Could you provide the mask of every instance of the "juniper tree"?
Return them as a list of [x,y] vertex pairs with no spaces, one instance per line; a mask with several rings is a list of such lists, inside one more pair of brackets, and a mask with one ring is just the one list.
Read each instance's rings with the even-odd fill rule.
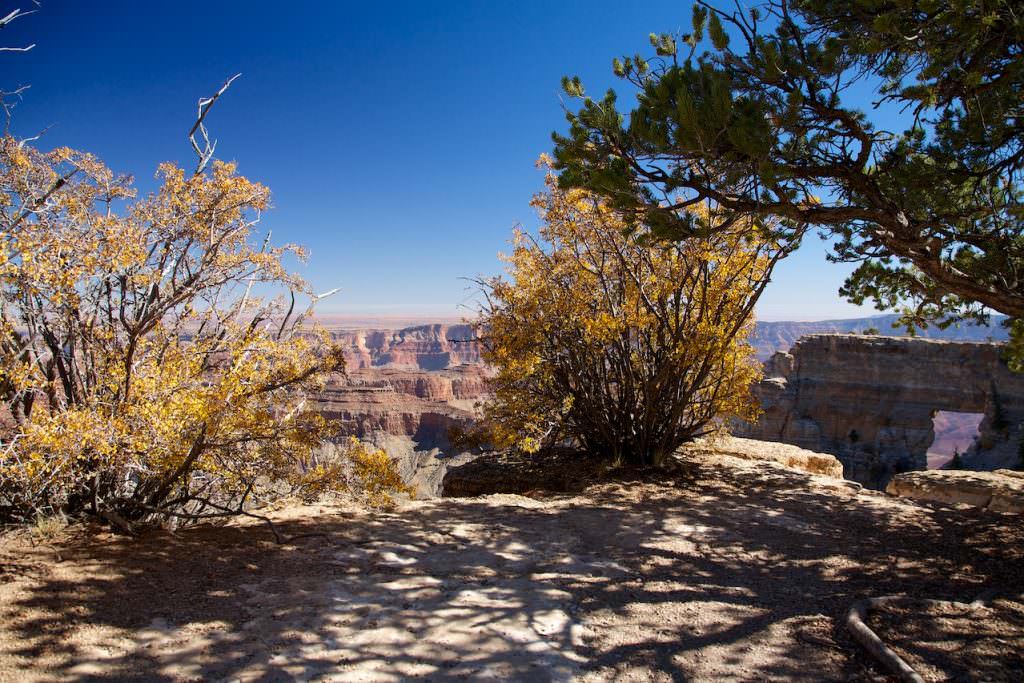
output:
[[553,135],[561,185],[598,192],[634,223],[648,226],[665,239],[683,239],[708,232],[685,208],[709,200],[742,217],[771,215],[781,219],[775,238],[796,244],[802,225],[818,226],[835,243],[829,259],[859,264],[840,291],[851,301],[901,310],[901,322],[911,329],[933,323],[945,326],[967,319],[986,323],[992,310],[1008,315],[1017,360],[1024,356],[1024,238],[1021,234],[1024,109],[1024,14],[1013,0],[772,0],[751,10],[724,11],[702,1],[694,6],[690,34],[651,34],[655,55],[614,59],[613,71],[636,89],[636,100],[627,113],[612,90],[599,99],[588,98],[578,77],[562,80],[566,93],[583,101],[578,110],[568,112],[569,133]]

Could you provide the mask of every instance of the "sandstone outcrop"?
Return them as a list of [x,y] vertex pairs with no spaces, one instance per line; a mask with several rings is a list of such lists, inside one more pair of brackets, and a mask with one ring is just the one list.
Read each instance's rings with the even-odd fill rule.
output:
[[[353,436],[381,447],[396,461],[404,479],[415,488],[418,496],[427,498],[439,495],[442,478],[450,465],[468,461],[465,454],[453,452],[447,438],[452,427],[466,428],[475,418],[475,404],[485,391],[485,368],[479,364],[462,364],[431,370],[421,369],[420,365],[433,363],[438,357],[428,350],[425,362],[422,358],[413,363],[390,364],[391,356],[372,355],[369,366],[353,368],[345,375],[335,375],[315,400],[315,407],[336,427],[339,440]],[[444,326],[430,326],[436,331]]]
[[701,452],[745,460],[774,462],[786,468],[839,479],[843,478],[843,465],[834,455],[814,452],[789,444],[734,437],[706,439],[700,439],[690,444],[684,445],[681,451],[684,456],[691,452]]
[[1016,466],[1020,460],[1024,406],[1024,375],[1012,373],[1001,358],[1002,345],[993,343],[948,342],[920,339],[854,335],[808,335],[797,342],[789,353],[777,353],[765,363],[765,378],[754,389],[764,412],[757,424],[737,426],[737,434],[757,439],[778,441],[836,455],[843,464],[845,477],[874,488],[884,488],[895,473],[926,469],[928,449],[934,438],[932,417],[937,410],[983,413],[979,440],[962,459],[967,469],[991,469]]
[[396,368],[366,368],[353,371],[348,376],[348,384],[355,387],[388,391],[436,402],[471,401],[481,398],[485,392],[485,371],[481,365],[462,365],[434,372],[419,371]]
[[394,435],[411,437],[424,443],[434,444],[445,441],[448,428],[458,425],[464,426],[473,420],[472,413],[438,400],[431,400],[397,392],[391,387],[379,386],[336,385],[329,386],[316,397],[316,408],[329,420],[337,425],[341,435],[363,438],[372,433],[379,431]]
[[959,470],[932,470],[897,474],[888,484],[886,493],[918,500],[955,504],[964,504],[999,512],[1024,513],[1024,473],[1010,470],[997,470],[993,472],[975,472]]

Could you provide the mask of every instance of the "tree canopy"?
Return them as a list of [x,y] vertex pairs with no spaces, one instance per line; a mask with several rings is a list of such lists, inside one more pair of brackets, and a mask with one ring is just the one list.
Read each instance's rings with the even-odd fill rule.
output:
[[569,132],[554,135],[556,164],[563,187],[582,187],[603,196],[635,224],[647,224],[662,238],[681,239],[707,231],[686,208],[709,200],[739,216],[780,217],[776,239],[798,242],[802,225],[818,226],[834,243],[832,259],[860,264],[840,291],[853,302],[873,301],[878,308],[900,308],[907,326],[946,325],[969,319],[985,322],[991,310],[1007,314],[1018,350],[1024,335],[1024,248],[1021,177],[1024,166],[1024,12],[1011,0],[772,0],[751,9],[722,10],[702,1],[694,6],[690,34],[651,34],[655,55],[614,59],[613,72],[636,88],[636,104],[626,112],[611,89],[600,100],[588,97],[579,78],[563,79],[565,92],[582,100],[579,110],[568,112]]

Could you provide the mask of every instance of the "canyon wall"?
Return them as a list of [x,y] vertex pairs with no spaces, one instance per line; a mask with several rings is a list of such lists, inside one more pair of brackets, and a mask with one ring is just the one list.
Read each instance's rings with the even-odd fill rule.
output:
[[[775,352],[788,350],[800,337],[813,334],[860,334],[869,329],[876,329],[879,335],[901,337],[906,334],[905,328],[898,325],[898,314],[885,314],[862,318],[810,321],[757,321],[750,340],[760,360],[765,361]],[[1001,324],[1006,316],[993,315],[989,327],[967,322],[943,330],[933,325],[916,333],[919,338],[953,341],[999,342],[1008,339],[1008,332]]]
[[438,495],[441,480],[448,466],[465,460],[468,456],[452,452],[448,439],[449,429],[469,426],[476,417],[475,404],[485,391],[485,369],[482,364],[479,345],[468,325],[427,324],[400,329],[329,329],[332,339],[344,348],[347,373],[335,375],[315,400],[317,409],[336,427],[338,441],[354,436],[383,448],[395,459],[405,480],[414,486],[421,497]]
[[480,348],[469,325],[463,324],[427,324],[395,330],[387,329],[331,330],[332,339],[343,346],[349,371],[362,368],[381,367],[402,367],[430,371],[435,371],[458,365],[481,363]]
[[446,445],[447,431],[452,426],[465,426],[474,419],[474,403],[484,392],[484,369],[478,365],[465,365],[432,372],[404,370],[393,368],[365,368],[333,377],[326,388],[315,397],[317,409],[338,426],[340,436],[372,437],[375,431],[410,438],[423,445],[434,446]]
[[[756,425],[738,425],[737,435],[790,443],[810,450],[831,453],[843,462],[845,477],[881,489],[895,473],[927,468],[927,453],[936,436],[932,418],[937,410],[983,413],[979,441],[962,458],[965,469],[989,469],[1020,464],[1021,423],[1024,419],[1024,376],[1011,374],[999,357],[999,344],[840,334],[811,334],[794,343],[789,353],[776,353],[765,362],[765,379],[754,388],[765,412]],[[446,436],[450,427],[467,425],[477,416],[474,406],[486,390],[480,347],[468,325],[427,324],[401,329],[332,330],[331,335],[345,350],[348,372],[335,378],[316,402],[325,415],[339,426],[341,436],[353,435],[386,446],[409,472],[425,469],[442,473],[450,451]],[[780,322],[759,328],[759,351],[782,348],[798,330]],[[826,323],[868,324],[878,319]],[[436,483],[432,480],[421,493],[429,495]]]
[[855,335],[819,334],[802,337],[788,353],[778,352],[765,363],[765,378],[754,388],[764,412],[756,424],[738,426],[737,434],[752,438],[790,443],[812,450],[835,454],[843,464],[845,477],[875,488],[883,488],[895,473],[927,468],[927,450],[934,440],[932,417],[937,410],[983,413],[979,439],[963,459],[966,469],[1013,467],[1019,463],[1024,415],[1024,375],[1011,373],[1000,356],[1001,345],[993,343],[952,342],[921,339]]

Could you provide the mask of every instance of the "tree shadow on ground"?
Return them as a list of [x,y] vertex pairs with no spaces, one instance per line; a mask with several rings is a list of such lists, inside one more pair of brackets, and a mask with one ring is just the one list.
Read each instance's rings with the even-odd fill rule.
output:
[[868,623],[890,647],[928,680],[943,679],[957,681],[981,681],[1020,680],[1020,672],[1024,670],[1024,602],[1018,595],[1015,599],[998,599],[987,601],[980,607],[942,603],[892,606],[870,612]]
[[0,642],[0,676],[12,667],[33,668],[45,678],[90,679],[397,680],[420,676],[431,680],[490,677],[508,680],[714,680],[859,678],[871,672],[840,624],[854,600],[886,594],[969,601],[982,591],[1015,595],[1024,591],[1020,567],[1024,536],[1016,517],[895,502],[880,495],[808,486],[806,477],[771,467],[722,468],[698,461],[675,473],[632,476],[542,501],[510,496],[429,501],[382,513],[337,511],[277,522],[283,534],[324,533],[283,547],[270,544],[265,528],[204,527],[134,539],[87,537],[63,542],[44,570],[37,563],[53,550],[37,549],[0,562],[37,564],[5,588]]

